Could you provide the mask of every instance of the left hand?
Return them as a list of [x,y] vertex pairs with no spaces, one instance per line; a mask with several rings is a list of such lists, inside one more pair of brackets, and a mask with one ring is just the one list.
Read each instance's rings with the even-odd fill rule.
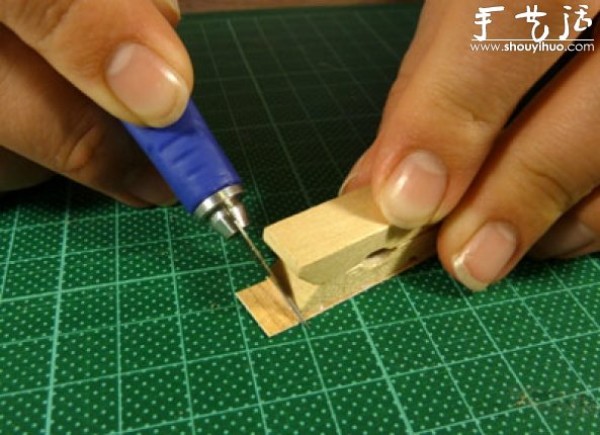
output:
[[[480,290],[505,276],[529,250],[542,258],[576,256],[600,250],[600,53],[580,52],[507,127],[507,122],[522,97],[563,53],[557,52],[510,52],[478,51],[471,49],[471,40],[478,30],[473,21],[482,0],[452,1],[428,0],[424,7],[417,33],[390,93],[376,140],[351,171],[343,188],[347,191],[370,184],[380,208],[391,223],[404,228],[412,228],[443,221],[438,241],[439,256],[445,268],[470,289]],[[494,38],[531,38],[531,24],[514,18],[532,2],[519,1],[504,2],[507,11],[493,15]],[[541,8],[548,14],[543,21],[551,29],[563,30],[563,3],[578,11],[581,1],[545,2]],[[590,18],[600,10],[600,1],[588,1]],[[600,50],[596,31],[595,52]],[[550,38],[558,38],[559,31],[554,31]],[[578,37],[573,31],[569,38]]]
[[83,0],[0,0],[0,194],[36,185],[57,173],[132,206],[165,205],[174,202],[173,193],[151,163],[116,118],[139,124],[159,127],[170,124],[179,118],[186,106],[193,84],[192,66],[186,49],[173,28],[180,16],[176,0]]

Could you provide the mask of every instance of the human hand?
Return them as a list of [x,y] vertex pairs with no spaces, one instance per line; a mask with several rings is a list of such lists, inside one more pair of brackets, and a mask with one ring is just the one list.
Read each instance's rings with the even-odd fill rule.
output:
[[183,45],[172,27],[179,19],[177,0],[147,0],[133,1],[111,0],[38,0],[34,1],[0,0],[0,193],[36,184],[56,172],[131,205],[140,206],[174,202],[173,194],[154,168],[115,118],[152,126],[164,126],[177,120],[185,108],[192,87],[193,77],[191,63]]
[[[600,53],[581,52],[559,73],[513,121],[506,125],[522,97],[563,53],[550,51],[532,52],[477,51],[470,47],[481,28],[473,24],[479,7],[505,4],[505,11],[493,13],[487,29],[490,38],[532,39],[532,24],[514,16],[527,10],[528,1],[490,2],[475,0],[456,2],[429,0],[425,4],[417,32],[390,93],[376,140],[351,171],[342,190],[347,191],[370,184],[380,208],[390,222],[406,229],[443,221],[438,238],[438,254],[445,268],[470,289],[480,290],[505,276],[528,251],[542,257],[560,257],[575,256],[600,250],[600,80]],[[546,2],[539,8],[548,14],[541,20],[551,31],[549,38],[558,39],[565,26],[565,13],[569,14],[568,38],[577,38],[574,26],[581,1]],[[588,1],[588,16],[593,17],[600,9],[600,1]],[[600,49],[596,30],[593,44],[596,51]]]

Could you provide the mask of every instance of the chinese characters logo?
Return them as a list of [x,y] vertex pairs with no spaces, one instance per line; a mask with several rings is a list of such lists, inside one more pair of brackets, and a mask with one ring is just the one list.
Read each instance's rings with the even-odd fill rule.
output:
[[[576,10],[571,6],[565,5],[563,8],[563,31],[559,37],[558,41],[571,41],[568,38],[572,30],[578,33],[582,32],[591,27],[593,23],[592,19],[588,16],[589,9],[589,5],[582,5]],[[532,6],[527,6],[525,11],[515,14],[514,18],[518,20],[524,20],[531,25],[531,40],[538,43],[548,40],[550,29],[548,25],[542,23],[540,19],[548,15],[546,12],[540,10],[536,4]],[[488,41],[488,27],[493,24],[493,15],[501,13],[506,13],[504,6],[495,6],[491,7],[480,7],[475,15],[475,19],[474,24],[480,27],[480,34],[473,34],[473,41]]]

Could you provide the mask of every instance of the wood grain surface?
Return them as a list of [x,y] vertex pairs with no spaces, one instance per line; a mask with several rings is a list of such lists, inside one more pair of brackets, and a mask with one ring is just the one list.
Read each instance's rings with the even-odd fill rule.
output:
[[[296,303],[304,318],[309,319],[364,291],[435,254],[436,227],[404,230],[391,226],[380,213],[369,189],[365,188],[330,200],[270,225],[264,231],[264,240],[280,259],[271,267],[279,282]],[[297,324],[297,319],[272,281],[268,279],[236,294],[240,300],[268,336],[275,335]]]

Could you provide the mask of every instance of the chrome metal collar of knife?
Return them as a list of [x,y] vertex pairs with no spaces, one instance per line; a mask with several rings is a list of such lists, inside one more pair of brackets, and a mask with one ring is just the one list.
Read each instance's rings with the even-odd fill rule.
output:
[[207,218],[211,227],[226,238],[230,238],[238,232],[240,227],[245,228],[250,223],[244,206],[240,199],[244,191],[240,185],[233,185],[224,188],[207,198],[199,205],[195,211],[195,215],[201,218]]

